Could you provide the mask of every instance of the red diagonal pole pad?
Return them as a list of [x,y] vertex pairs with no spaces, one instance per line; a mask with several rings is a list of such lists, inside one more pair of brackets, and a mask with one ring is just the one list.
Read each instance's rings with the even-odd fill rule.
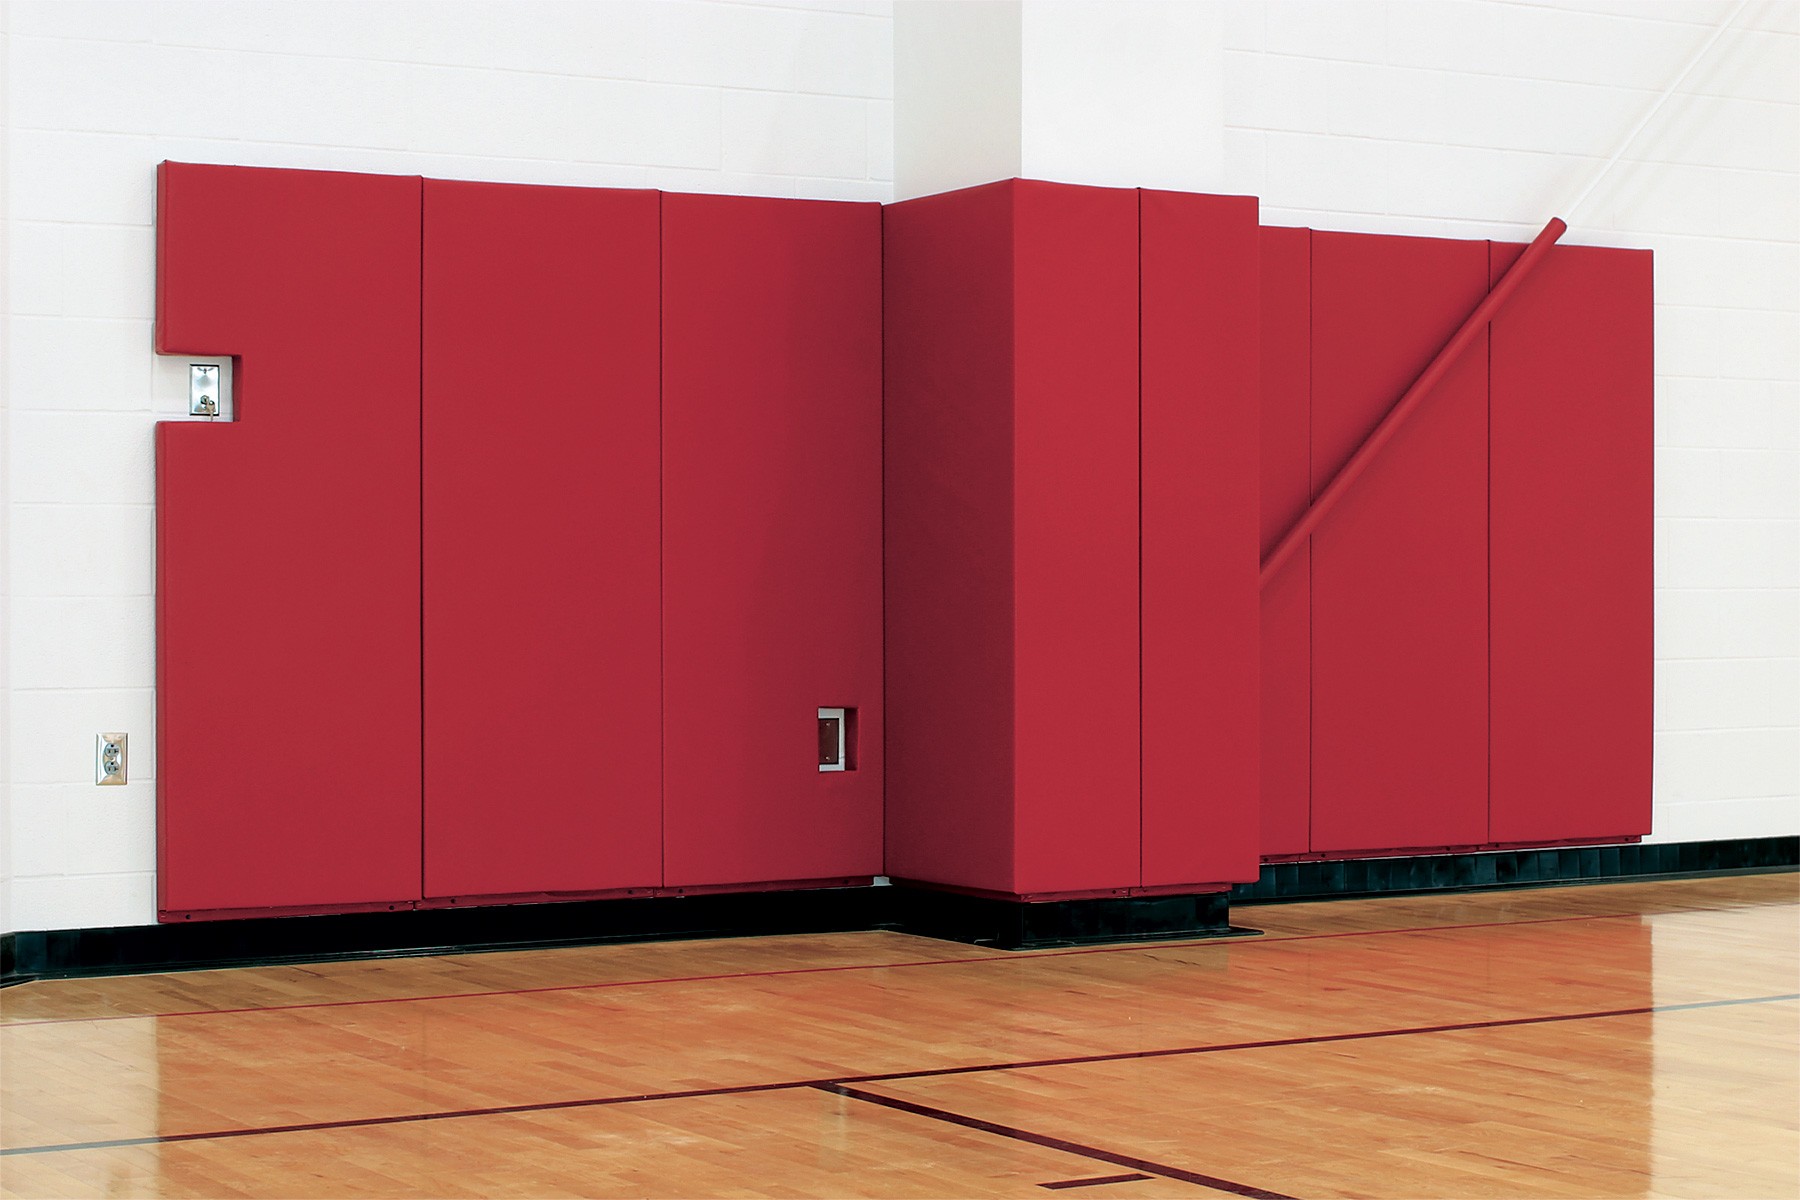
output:
[[1265,588],[1295,550],[1329,514],[1443,376],[1529,274],[1568,227],[1560,218],[1552,218],[1508,271],[1487,294],[1309,506],[1263,559],[1260,582]]

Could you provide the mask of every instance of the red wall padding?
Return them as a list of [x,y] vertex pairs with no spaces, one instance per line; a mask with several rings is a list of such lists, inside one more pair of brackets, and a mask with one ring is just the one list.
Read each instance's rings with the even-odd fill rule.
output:
[[[1487,471],[1486,340],[1484,335],[1458,363],[1312,538],[1313,702],[1311,850],[1328,852],[1481,844],[1487,837]],[[1328,481],[1486,293],[1488,276],[1486,243],[1315,232],[1312,238],[1312,479],[1315,492]]]
[[1021,181],[1014,184],[1014,274],[1013,519],[1015,682],[1016,892],[1037,893],[1117,887],[1140,879],[1138,476],[1138,208],[1136,192]]
[[[1267,226],[1261,232],[1261,553],[1266,554],[1305,510],[1311,497],[1310,406],[1311,370],[1311,230]],[[1302,854],[1310,849],[1311,791],[1311,550],[1297,552],[1262,590],[1260,638],[1261,850],[1266,855]]]
[[1140,192],[1141,274],[1142,880],[1145,886],[1256,879],[1259,865],[1259,419],[1260,239],[1256,199],[1148,191]]
[[884,211],[885,494],[884,498],[885,606],[889,751],[886,824],[886,871],[895,877],[1010,893],[1014,877],[1013,471],[1013,185],[1003,183],[895,204]]
[[1257,322],[1258,238],[1255,200],[1010,182],[893,205],[886,212],[887,637],[894,754],[889,794],[888,871],[898,877],[1028,896],[1253,879],[1257,868]]
[[[1652,277],[1649,251],[1558,246],[1493,323],[1491,383],[1492,780],[1490,840],[1499,842],[1615,837],[1649,832],[1651,812],[1652,714]],[[1495,245],[1493,270],[1496,279],[1520,248]]]
[[[1473,308],[1516,246],[1258,228],[1255,200],[1012,181],[890,206],[515,186],[166,164],[159,175],[158,349],[237,356],[237,422],[158,426],[159,889],[164,915],[795,882],[877,874],[1027,897],[1216,884],[1253,877],[1261,855],[1338,854],[1635,836],[1648,831],[1650,794],[1650,264],[1642,252],[1558,248],[1258,600],[1258,562]],[[853,771],[817,771],[816,710],[856,709]]]
[[410,901],[420,896],[419,306],[420,180],[409,178],[165,164],[159,170],[156,348],[165,354],[236,355],[236,422],[163,422],[157,426],[159,907],[165,914],[224,908],[337,906]]
[[660,589],[660,204],[655,192],[426,181],[424,214],[424,505],[425,892],[436,897],[657,886],[662,880]]
[[1013,181],[892,206],[886,213],[888,646],[896,753],[889,822],[889,871],[898,877],[1022,895],[1135,886],[1141,878],[1139,757],[1138,404],[1138,215],[1136,192]]
[[[871,876],[881,872],[883,781],[881,485],[881,209],[876,205],[669,194],[663,199],[663,602],[665,882],[679,886]],[[857,709],[856,769],[837,774],[817,770],[817,709],[840,706]]]

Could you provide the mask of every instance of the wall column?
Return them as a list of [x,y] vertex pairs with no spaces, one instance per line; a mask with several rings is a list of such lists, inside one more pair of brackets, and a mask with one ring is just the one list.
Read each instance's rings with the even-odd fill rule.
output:
[[1016,177],[1095,185],[1197,191],[1223,191],[1223,58],[1225,6],[1181,0],[1150,0],[1104,5],[1058,0],[898,0],[894,7],[896,200]]

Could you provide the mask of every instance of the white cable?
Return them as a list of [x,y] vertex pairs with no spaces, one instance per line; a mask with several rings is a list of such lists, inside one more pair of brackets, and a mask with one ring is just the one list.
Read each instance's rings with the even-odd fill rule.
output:
[[1634,126],[1586,187],[1565,210],[1565,220],[1572,224],[1575,213],[1668,100],[1711,50],[1716,43],[1749,4],[1749,0],[1739,0],[1737,6],[1723,20]]

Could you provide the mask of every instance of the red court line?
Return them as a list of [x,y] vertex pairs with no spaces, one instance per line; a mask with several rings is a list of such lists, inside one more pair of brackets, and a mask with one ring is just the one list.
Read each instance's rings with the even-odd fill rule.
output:
[[1047,958],[1177,949],[1202,949],[1217,945],[1277,945],[1306,941],[1505,928],[1546,924],[1617,920],[1705,912],[1735,912],[1768,905],[1749,905],[1727,908],[1701,907],[1650,913],[1632,912],[1521,919],[1517,920],[1296,935],[1273,934],[1254,939],[1197,939],[1035,951],[1021,951],[957,958],[790,968],[702,975],[621,980],[497,990],[229,1008],[0,1022],[0,1030],[55,1024],[198,1017],[489,998],[673,984],[715,982],[800,975],[998,962],[1025,962]]
[[723,1086],[654,1093],[641,1093],[357,1118],[88,1141],[0,1148],[0,1157],[226,1139],[284,1133],[310,1132],[427,1122],[472,1117],[527,1114],[651,1102],[869,1084],[1010,1071],[1388,1038],[1437,1033],[1473,1031],[1800,1000],[1800,992],[1759,996],[1501,1019],[1227,1043],[1213,1043],[1144,1051],[1120,1051],[1050,1059],[1025,1060],[858,1075]]
[[1038,1186],[1053,1188],[1088,1186],[1148,1177],[1143,1172],[1230,1193],[1253,1200],[1296,1200],[1287,1195],[1173,1166],[985,1120],[968,1115],[839,1084],[819,1085],[819,1090],[898,1111],[1127,1168],[1140,1174],[1097,1179],[1066,1181]]
[[1111,1176],[1064,1180],[1039,1183],[1038,1187],[1049,1190],[1064,1190],[1126,1182],[1132,1182],[1151,1179],[1152,1176],[1140,1173],[1132,1173]]

